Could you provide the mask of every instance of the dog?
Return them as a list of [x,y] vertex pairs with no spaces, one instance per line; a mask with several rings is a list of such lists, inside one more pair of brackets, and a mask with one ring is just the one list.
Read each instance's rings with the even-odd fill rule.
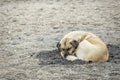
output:
[[94,62],[107,61],[109,56],[109,53],[106,45],[99,37],[94,34],[90,32],[82,31],[75,31],[71,32],[64,36],[60,41],[60,42],[57,43],[57,47],[62,57],[68,60],[69,61],[73,61],[78,59],[79,60],[87,61],[87,62],[91,61],[89,62]]

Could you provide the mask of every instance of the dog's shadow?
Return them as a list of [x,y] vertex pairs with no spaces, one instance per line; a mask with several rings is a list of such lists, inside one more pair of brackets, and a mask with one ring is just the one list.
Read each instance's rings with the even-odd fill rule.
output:
[[[68,61],[64,59],[63,59],[59,53],[60,52],[56,49],[57,50],[45,51],[38,52],[34,54],[34,58],[40,59],[39,60],[39,65],[46,65],[59,64],[66,65],[81,64],[89,64],[91,63],[80,60],[72,61],[73,62],[69,61]],[[109,44],[107,46],[109,50],[109,58],[108,62],[115,63],[120,63],[120,47],[118,46],[113,45]],[[32,54],[31,56],[33,56]]]

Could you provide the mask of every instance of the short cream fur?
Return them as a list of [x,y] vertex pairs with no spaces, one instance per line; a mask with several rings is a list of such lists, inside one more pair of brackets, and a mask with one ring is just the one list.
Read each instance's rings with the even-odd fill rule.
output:
[[[69,51],[66,51],[69,53],[67,57],[65,58],[70,61],[75,61],[73,60],[79,59],[85,61],[99,62],[100,61],[107,61],[109,56],[108,50],[106,45],[99,37],[92,33],[83,31],[75,31],[71,32],[66,35],[61,39],[60,44],[60,48],[63,49],[67,49],[65,50],[69,49]],[[76,49],[70,44],[73,40],[75,40],[79,43]],[[61,50],[61,56],[64,56],[65,52],[64,50]]]

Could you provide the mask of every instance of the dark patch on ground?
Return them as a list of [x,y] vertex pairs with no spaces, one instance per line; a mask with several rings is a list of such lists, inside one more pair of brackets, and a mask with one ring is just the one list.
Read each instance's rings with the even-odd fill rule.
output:
[[109,58],[108,62],[116,63],[120,63],[120,46],[118,46],[109,44],[107,45],[109,52]]
[[67,60],[62,58],[61,55],[60,55],[58,50],[53,50],[51,51],[43,51],[36,54],[38,55],[34,56],[39,59],[39,65],[44,65],[57,64],[67,65],[74,64],[84,64],[89,62],[87,62],[78,60],[71,62],[72,61],[67,61]]
[[[35,58],[39,59],[39,64],[42,65],[58,64],[66,65],[81,64],[89,64],[91,63],[79,60],[73,61],[74,62],[68,61],[66,60],[61,57],[58,50],[54,50],[50,51],[43,51],[36,53]],[[108,44],[107,46],[109,50],[109,58],[108,62],[113,63],[120,63],[120,46],[119,46]]]

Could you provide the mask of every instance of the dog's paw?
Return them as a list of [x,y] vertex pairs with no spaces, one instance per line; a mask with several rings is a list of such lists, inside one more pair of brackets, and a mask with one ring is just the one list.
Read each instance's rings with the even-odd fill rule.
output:
[[65,58],[69,61],[72,61],[77,60],[77,57],[70,55],[69,55]]

